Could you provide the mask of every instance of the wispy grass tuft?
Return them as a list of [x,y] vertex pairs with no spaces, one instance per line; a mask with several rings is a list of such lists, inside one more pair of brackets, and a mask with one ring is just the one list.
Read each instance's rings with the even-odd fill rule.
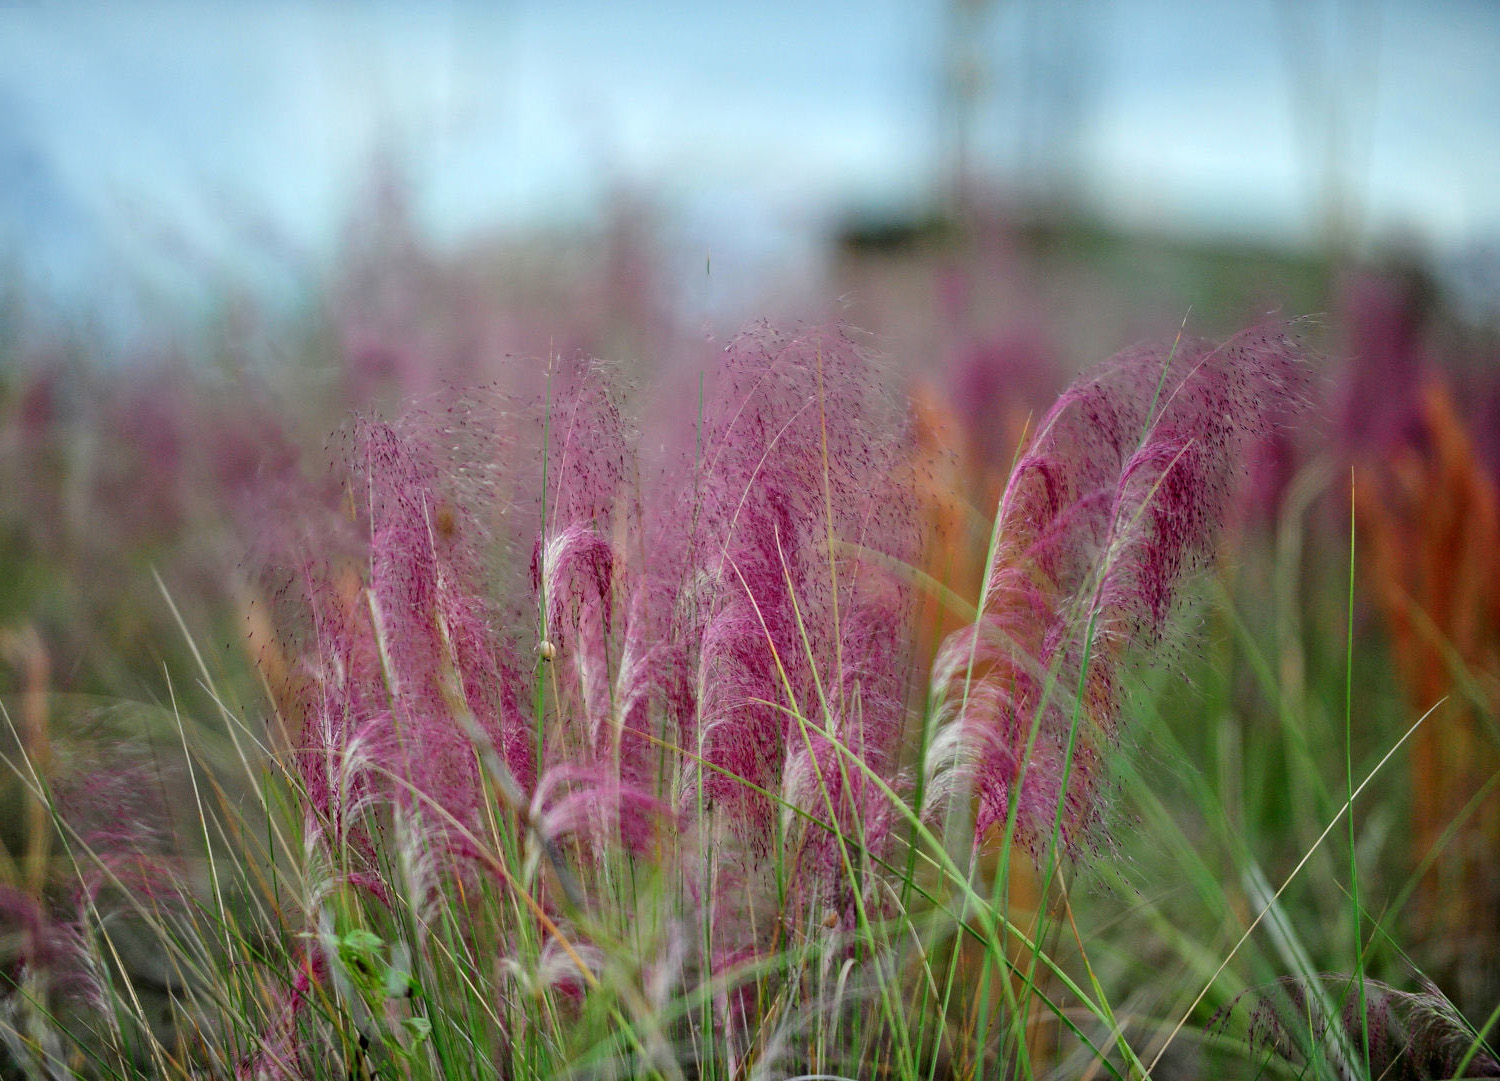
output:
[[[169,671],[145,741],[77,768],[55,749],[37,644],[8,638],[12,665],[34,682],[5,750],[36,856],[0,879],[0,1028],[12,1072],[109,1077],[1037,1078],[1169,1076],[1179,996],[1144,994],[1131,969],[1175,956],[1216,1010],[1258,985],[1274,985],[1243,1039],[1205,1030],[1199,1039],[1256,1077],[1272,1052],[1289,1062],[1419,1078],[1495,1064],[1480,1038],[1432,988],[1403,993],[1363,972],[1379,946],[1359,940],[1364,997],[1326,987],[1290,915],[1208,779],[1193,775],[1187,821],[1157,797],[1151,762],[1132,747],[1133,720],[1168,758],[1165,682],[1195,666],[1179,616],[1234,514],[1248,452],[1306,391],[1303,351],[1289,327],[1265,326],[1218,345],[1189,341],[1124,353],[1072,385],[1025,442],[995,512],[980,595],[961,596],[935,564],[933,451],[886,376],[845,331],[756,329],[732,341],[672,433],[636,432],[625,404],[633,392],[604,366],[549,358],[539,405],[485,391],[436,397],[397,420],[359,419],[342,433],[331,482],[299,485],[279,472],[266,527],[246,632],[266,702],[245,710],[197,652],[196,687]],[[1128,867],[1143,827],[1187,872],[1201,927],[1132,901]],[[1254,980],[1230,962],[1261,921],[1298,974]],[[1379,927],[1350,822],[1351,934]],[[927,659],[921,612],[934,596],[967,618]],[[1104,917],[1078,880],[1110,884],[1127,909]],[[1354,801],[1354,732],[1345,730],[1343,808]],[[1135,919],[1152,928],[1148,948],[1110,933]],[[1312,1053],[1336,1029],[1359,1055]]]

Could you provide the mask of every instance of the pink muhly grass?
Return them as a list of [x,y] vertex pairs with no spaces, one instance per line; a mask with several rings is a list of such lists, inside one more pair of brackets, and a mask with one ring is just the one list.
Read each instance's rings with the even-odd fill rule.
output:
[[[1325,1057],[1338,1076],[1358,1075],[1400,1081],[1433,1081],[1450,1078],[1500,1078],[1500,1061],[1436,985],[1419,977],[1420,991],[1404,991],[1366,976],[1346,974],[1321,974],[1302,977],[1284,977],[1274,983],[1240,992],[1207,1025],[1210,1032],[1226,1030],[1236,1007],[1247,997],[1253,1004],[1247,1024],[1250,1047],[1313,1073],[1315,1059]],[[1362,984],[1364,995],[1352,993],[1356,979]]]
[[[656,859],[682,892],[684,937],[704,951],[683,964],[686,979],[730,979],[716,1006],[726,1040],[749,1040],[761,965],[799,935],[820,942],[830,957],[865,931],[878,904],[876,864],[897,825],[913,677],[912,579],[922,549],[907,416],[845,333],[760,329],[732,341],[695,425],[696,451],[647,481],[617,393],[597,366],[561,363],[551,368],[541,438],[530,450],[480,463],[462,429],[486,415],[460,408],[451,422],[360,423],[353,435],[344,535],[325,564],[304,563],[308,625],[293,744],[315,827],[348,837],[365,808],[382,802],[420,811],[430,799],[467,827],[483,820],[487,762],[507,776],[500,792],[564,885],[539,891],[538,905],[589,909],[594,886],[613,881],[611,861]],[[1054,831],[1073,855],[1099,845],[1110,787],[1107,759],[1120,740],[1125,665],[1143,649],[1162,659],[1186,578],[1208,561],[1235,494],[1240,454],[1299,384],[1298,347],[1284,332],[1266,329],[1214,348],[1197,342],[1124,354],[1070,388],[1044,420],[1004,491],[981,617],[948,639],[934,661],[930,799],[976,797],[980,836],[1015,817],[1015,836],[1039,854]]]
[[276,996],[271,1008],[272,1015],[267,1030],[258,1038],[255,1052],[236,1064],[235,1076],[250,1081],[291,1081],[307,1076],[302,1059],[306,1048],[298,1041],[298,1026],[309,999],[315,996],[328,979],[329,966],[321,948],[309,945],[301,951],[295,974],[286,988]]
[[[191,862],[184,857],[174,815],[174,794],[184,784],[180,765],[158,757],[142,740],[123,737],[108,710],[100,710],[76,734],[88,739],[59,753],[48,776],[48,802],[69,855],[57,865],[68,870],[59,882],[36,882],[30,891],[0,883],[0,1014],[19,1007],[50,1018],[58,1008],[100,1031],[118,1023],[112,989],[121,975],[128,979],[139,975],[133,958],[122,963],[112,936],[133,940],[158,920],[173,922],[192,915]],[[17,1032],[7,1024],[0,1024],[0,1048]]]
[[73,997],[99,1010],[106,1008],[106,998],[94,959],[90,954],[78,921],[56,918],[36,896],[0,883],[0,1000],[30,981],[39,981],[53,994]]
[[1076,856],[1099,845],[1110,786],[1106,758],[1118,744],[1124,700],[1123,668],[1130,656],[1148,652],[1156,665],[1170,657],[1166,633],[1187,576],[1206,565],[1237,492],[1245,449],[1267,433],[1288,401],[1298,398],[1303,379],[1299,345],[1282,327],[1246,331],[1220,346],[1181,340],[1170,350],[1129,350],[1073,384],[1045,417],[1011,477],[998,509],[996,552],[989,572],[984,608],[976,622],[950,636],[935,659],[933,684],[938,730],[927,760],[935,779],[928,798],[971,790],[977,798],[976,837],[1013,819],[1015,838],[1038,855],[1055,829],[1063,850]]
[[1418,281],[1409,277],[1365,273],[1352,275],[1342,286],[1340,300],[1343,348],[1349,359],[1340,371],[1336,399],[1339,439],[1350,458],[1382,453],[1420,437],[1421,423],[1417,404],[1422,386],[1433,378],[1437,359],[1424,339],[1431,301]]
[[[596,621],[605,637],[610,631],[613,601],[614,552],[609,542],[584,523],[572,522],[558,532],[538,541],[532,563],[533,584],[540,598],[545,598],[545,626],[548,640],[556,650],[565,643],[566,627]],[[592,618],[581,618],[584,608]]]
[[520,993],[521,1002],[533,1003],[548,992],[554,992],[576,1002],[582,1000],[589,985],[605,967],[606,955],[598,947],[584,940],[569,927],[563,926],[558,929],[568,939],[565,946],[557,934],[548,934],[536,958],[524,961],[511,957],[501,958],[500,968]]
[[628,526],[636,499],[634,439],[620,404],[618,380],[604,364],[575,360],[554,363],[545,405],[546,515],[542,528],[550,534],[574,525],[589,525],[605,537],[611,536],[613,525]]
[[539,782],[530,811],[530,821],[544,842],[554,843],[565,837],[576,837],[591,842],[605,852],[618,843],[637,855],[649,854],[660,831],[675,825],[673,810],[646,790],[622,781],[602,768],[557,766],[547,771]]
[[478,590],[481,525],[439,470],[435,454],[419,429],[403,432],[385,423],[364,422],[356,429],[349,493],[364,540],[365,570],[350,561],[305,566],[302,576],[311,623],[307,652],[311,678],[304,690],[297,759],[311,804],[339,833],[350,811],[347,800],[368,798],[377,790],[406,799],[398,785],[394,790],[358,770],[347,785],[338,781],[350,755],[402,778],[462,821],[474,821],[480,807],[480,777],[472,737],[482,732],[520,790],[530,790],[535,775],[529,722],[519,708],[514,665],[491,608]]
[[548,537],[539,539],[532,563],[533,584],[542,613],[541,638],[537,646],[544,660],[568,667],[573,677],[565,691],[552,684],[564,698],[557,703],[561,715],[573,722],[582,721],[572,754],[608,756],[616,726],[613,705],[614,690],[610,656],[617,563],[613,547],[589,525],[576,521]]
[[1015,449],[1029,412],[1041,413],[1056,397],[1063,381],[1056,351],[1040,328],[1024,328],[1005,337],[967,341],[954,359],[948,379],[948,399],[959,419],[968,453],[977,466],[1002,473],[1012,465]]
[[3,950],[0,954],[0,974],[13,985],[18,984],[20,971],[27,968],[47,968],[59,953],[53,940],[54,934],[48,914],[34,896],[8,885],[0,884],[0,927],[4,927]]
[[752,850],[763,853],[774,843],[778,795],[782,801],[782,833],[793,846],[802,886],[817,894],[816,883],[844,877],[836,832],[874,849],[886,832],[885,799],[864,770],[893,781],[899,740],[907,719],[910,589],[893,568],[910,565],[917,551],[914,501],[906,471],[906,424],[897,404],[882,395],[869,363],[845,334],[810,331],[784,335],[764,329],[738,338],[726,349],[720,394],[706,409],[692,544],[691,606],[698,703],[693,750],[681,797],[715,811]]
[[[533,553],[532,578],[542,639],[537,648],[553,667],[542,679],[543,688],[559,698],[552,704],[560,723],[545,751],[548,768],[590,766],[605,770],[629,789],[661,791],[666,782],[659,767],[669,747],[680,746],[691,705],[678,600],[684,569],[681,556],[684,525],[659,508],[651,523],[645,522],[636,446],[606,372],[598,365],[561,365],[550,387],[547,418],[545,519]],[[675,493],[663,486],[667,505],[676,506]]]
[[189,897],[182,831],[188,824],[180,818],[182,808],[173,795],[187,785],[182,765],[162,760],[143,739],[119,739],[105,715],[89,732],[100,741],[90,748],[87,760],[80,754],[75,761],[88,767],[68,769],[53,785],[54,810],[66,826],[66,836],[80,847],[72,899],[81,918],[88,907],[129,909],[139,902],[169,908],[185,905]]

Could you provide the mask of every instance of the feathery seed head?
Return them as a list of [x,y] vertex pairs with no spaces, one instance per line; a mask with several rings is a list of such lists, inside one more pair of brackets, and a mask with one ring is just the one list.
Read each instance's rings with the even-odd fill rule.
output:
[[942,729],[927,762],[938,782],[931,788],[933,803],[972,788],[979,800],[977,835],[1013,820],[1015,837],[1036,852],[1055,829],[1064,850],[1076,855],[1096,844],[1110,784],[1103,763],[1118,739],[1123,699],[1122,669],[1132,652],[1149,647],[1161,661],[1170,616],[1178,605],[1185,577],[1207,564],[1240,482],[1242,452],[1252,440],[1267,433],[1288,403],[1299,401],[1305,377],[1298,344],[1283,327],[1249,331],[1221,345],[1181,340],[1169,350],[1138,349],[1124,352],[1069,387],[1042,421],[1007,485],[999,507],[998,548],[990,570],[985,606],[975,627],[955,633],[938,651],[932,688]]

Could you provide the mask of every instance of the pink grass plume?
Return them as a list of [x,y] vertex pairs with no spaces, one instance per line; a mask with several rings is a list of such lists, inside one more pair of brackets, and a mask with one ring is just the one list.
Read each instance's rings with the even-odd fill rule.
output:
[[1146,654],[1158,665],[1171,658],[1170,624],[1189,576],[1207,565],[1242,484],[1246,449],[1267,435],[1289,403],[1301,400],[1305,378],[1301,347],[1287,327],[1273,325],[1249,330],[1220,345],[1181,339],[1168,348],[1128,350],[1073,383],[1039,424],[1001,499],[983,610],[974,624],[950,635],[935,658],[932,690],[937,732],[928,754],[929,804],[970,791],[977,800],[976,837],[1012,822],[1015,840],[1038,855],[1055,833],[1063,850],[1077,857],[1107,842],[1104,825],[1112,785],[1107,760],[1120,743],[1128,663]]

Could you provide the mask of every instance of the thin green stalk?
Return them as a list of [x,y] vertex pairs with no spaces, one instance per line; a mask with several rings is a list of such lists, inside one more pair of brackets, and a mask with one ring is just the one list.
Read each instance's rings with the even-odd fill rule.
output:
[[[790,706],[791,715],[797,721],[807,755],[817,781],[839,851],[841,864],[850,882],[852,898],[861,932],[868,938],[872,935],[859,883],[843,832],[838,825],[837,811],[817,760],[805,715],[797,702],[795,692],[778,650],[757,601],[736,564],[731,564],[760,622]],[[898,1020],[903,1014],[890,999],[891,988],[881,980],[881,1001],[887,1022],[900,1038],[898,1050],[902,1072],[909,1077],[915,1073],[915,1063],[912,1059],[908,1031]],[[826,719],[831,717],[821,681],[817,676],[815,662],[788,567],[777,536],[778,554],[803,646],[814,674],[814,684]],[[843,754],[838,757],[843,768]]]
[[1347,621],[1345,664],[1344,728],[1345,733],[1346,803],[1349,807],[1347,838],[1348,842],[1351,907],[1354,930],[1356,972],[1362,1055],[1366,1074],[1370,1072],[1370,1042],[1363,937],[1361,933],[1362,910],[1359,898],[1359,880],[1353,802],[1352,725],[1353,658],[1354,650],[1355,546],[1356,526],[1354,477],[1351,469]]
[[1338,824],[1343,815],[1385,765],[1436,709],[1448,700],[1445,696],[1418,718],[1372,769],[1358,787],[1353,790],[1347,801],[1288,875],[1271,899],[1250,924],[1179,1020],[1147,1068],[1148,1076],[1160,1061],[1174,1038],[1191,1017],[1193,1012],[1208,993],[1219,976],[1271,910],[1271,905],[1276,902],[1295,879],[1324,841]]
[[1455,1072],[1455,1077],[1466,1077],[1467,1068],[1484,1046],[1489,1033],[1500,1021],[1500,1004],[1497,1004],[1488,1017],[1485,1023],[1475,1034],[1472,1042],[1459,1063]]

